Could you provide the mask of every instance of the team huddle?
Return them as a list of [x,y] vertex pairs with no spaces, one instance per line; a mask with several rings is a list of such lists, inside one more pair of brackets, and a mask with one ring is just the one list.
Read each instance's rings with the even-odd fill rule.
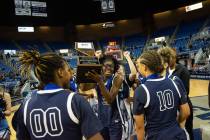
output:
[[[105,55],[97,57],[102,65],[102,70],[101,75],[94,71],[88,71],[86,76],[96,82],[94,83],[81,83],[76,86],[70,86],[69,82],[74,78],[72,70],[64,58],[54,53],[40,54],[35,51],[28,51],[23,53],[20,58],[21,66],[21,71],[23,75],[30,75],[31,69],[33,70],[36,77],[39,81],[39,88],[33,92],[30,97],[25,100],[13,117],[13,126],[16,131],[16,136],[18,140],[65,140],[69,139],[76,140],[80,140],[84,139],[91,140],[183,140],[193,140],[192,127],[192,120],[188,120],[192,115],[192,106],[188,94],[189,90],[184,81],[180,78],[176,72],[180,73],[177,68],[174,49],[167,47],[156,50],[144,51],[134,64],[128,52],[124,53],[124,57],[128,63],[130,70],[130,74],[125,74],[125,70],[124,65],[119,63],[116,59],[111,56]],[[87,96],[83,97],[82,93],[93,89],[95,90],[96,96],[91,97]],[[133,98],[130,93],[131,88],[135,91]]]

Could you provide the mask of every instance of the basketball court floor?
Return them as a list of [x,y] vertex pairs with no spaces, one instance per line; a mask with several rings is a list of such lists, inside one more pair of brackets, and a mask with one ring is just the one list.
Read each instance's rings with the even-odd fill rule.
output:
[[[198,131],[195,132],[199,132],[201,127],[205,126],[210,125],[210,109],[208,106],[208,96],[207,98],[208,92],[208,82],[210,81],[204,80],[197,80],[191,79],[190,82],[190,95],[193,106],[194,114],[194,129]],[[15,135],[16,135],[14,130],[13,130],[11,126],[11,122],[13,115],[13,114],[7,118],[10,125],[11,133],[11,140],[16,140]],[[199,134],[195,134],[196,136],[195,140],[202,140],[197,135]],[[17,111],[18,106],[14,106],[13,109],[13,111],[14,113],[16,109]]]

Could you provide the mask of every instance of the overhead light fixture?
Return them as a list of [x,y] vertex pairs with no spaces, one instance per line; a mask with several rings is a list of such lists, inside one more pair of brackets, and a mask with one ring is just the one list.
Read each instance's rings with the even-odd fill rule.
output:
[[163,36],[164,37],[159,37],[155,38],[155,42],[162,42],[166,40],[167,39]]
[[18,27],[18,32],[34,32],[34,27]]
[[115,24],[112,22],[107,22],[102,24],[102,28],[111,28],[115,27]]
[[202,2],[199,3],[191,5],[185,7],[186,12],[187,12],[199,9],[203,7],[203,6]]
[[39,29],[42,30],[49,30],[51,28],[48,26],[40,26]]

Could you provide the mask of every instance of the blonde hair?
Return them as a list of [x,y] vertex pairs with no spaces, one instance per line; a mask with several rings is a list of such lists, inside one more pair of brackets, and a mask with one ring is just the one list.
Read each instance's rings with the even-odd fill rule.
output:
[[158,54],[162,57],[163,63],[168,63],[170,65],[173,59],[176,58],[176,51],[172,49],[174,48],[167,47],[163,47],[159,48],[157,52],[158,52]]

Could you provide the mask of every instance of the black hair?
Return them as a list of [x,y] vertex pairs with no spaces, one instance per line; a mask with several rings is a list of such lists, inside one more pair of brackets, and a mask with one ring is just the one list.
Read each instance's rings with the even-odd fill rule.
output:
[[55,53],[47,53],[40,55],[40,53],[36,51],[32,50],[34,51],[25,51],[20,57],[20,61],[21,65],[20,70],[21,68],[21,73],[22,75],[26,75],[28,77],[30,76],[30,72],[34,69],[34,73],[35,75],[43,86],[51,82],[54,82],[55,80],[54,74],[57,69],[62,68],[63,68],[65,63],[67,63],[66,60]]

